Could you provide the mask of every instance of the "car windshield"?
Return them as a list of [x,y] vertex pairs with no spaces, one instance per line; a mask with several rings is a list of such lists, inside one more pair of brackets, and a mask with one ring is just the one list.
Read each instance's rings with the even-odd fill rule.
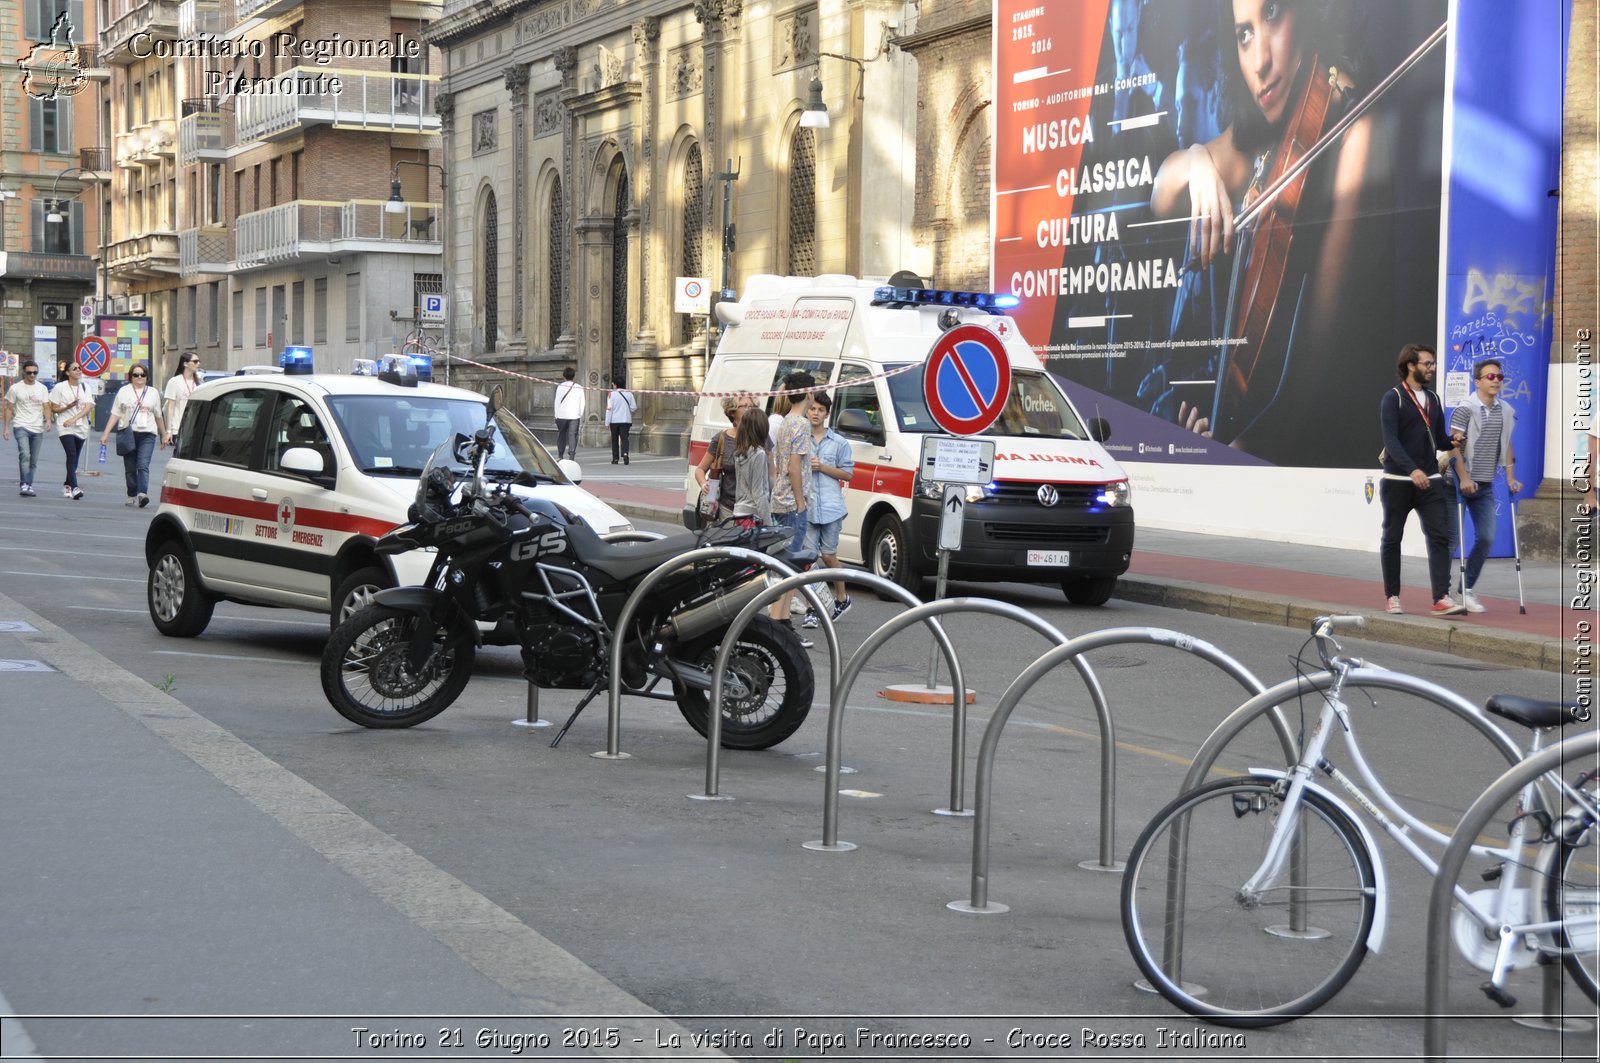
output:
[[[420,394],[397,399],[388,395],[335,395],[327,399],[337,427],[359,467],[368,475],[412,477],[420,475],[433,452],[459,435],[471,436],[485,424],[486,400],[437,397]],[[495,413],[497,435],[495,448],[485,465],[486,476],[520,483],[569,483],[566,477],[533,433],[504,407]],[[464,465],[451,461],[454,473],[469,472]]]
[[[1043,372],[1013,368],[1010,396],[1000,415],[984,435],[1056,438],[1074,440],[1089,439],[1089,434],[1054,382]],[[903,432],[941,432],[928,410],[924,399],[922,371],[916,369],[890,376],[887,380],[897,423]],[[890,370],[902,367],[888,366]]]

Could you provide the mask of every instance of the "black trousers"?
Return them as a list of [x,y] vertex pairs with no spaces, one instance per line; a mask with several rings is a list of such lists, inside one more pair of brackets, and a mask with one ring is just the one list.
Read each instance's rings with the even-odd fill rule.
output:
[[1451,568],[1450,553],[1451,544],[1452,496],[1441,480],[1431,480],[1429,489],[1423,490],[1406,481],[1383,479],[1380,485],[1380,497],[1384,514],[1380,553],[1380,559],[1385,598],[1400,594],[1401,546],[1407,518],[1413,510],[1417,513],[1426,541],[1432,602],[1448,594]]
[[631,429],[631,423],[614,423],[610,424],[612,463],[627,459],[629,455],[629,433]]

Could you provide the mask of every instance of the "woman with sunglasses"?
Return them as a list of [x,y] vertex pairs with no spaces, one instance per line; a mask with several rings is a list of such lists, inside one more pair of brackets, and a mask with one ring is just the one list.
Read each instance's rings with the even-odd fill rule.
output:
[[132,429],[135,441],[134,452],[123,456],[127,494],[125,505],[144,507],[149,504],[148,489],[150,460],[159,441],[163,447],[164,423],[161,411],[161,399],[156,389],[149,385],[147,368],[142,363],[134,365],[130,371],[128,383],[119,390],[113,402],[112,413],[100,439],[103,446],[120,425],[125,424]]
[[166,418],[166,432],[165,441],[169,444],[174,442],[182,421],[182,416],[190,394],[203,382],[200,377],[201,363],[199,355],[191,353],[181,356],[178,372],[169,380],[164,391]]
[[78,483],[78,471],[82,451],[94,413],[94,394],[83,378],[82,369],[74,360],[66,364],[61,378],[50,393],[50,405],[55,417],[59,438],[65,454],[66,471],[63,487],[63,497],[79,501],[85,496]]

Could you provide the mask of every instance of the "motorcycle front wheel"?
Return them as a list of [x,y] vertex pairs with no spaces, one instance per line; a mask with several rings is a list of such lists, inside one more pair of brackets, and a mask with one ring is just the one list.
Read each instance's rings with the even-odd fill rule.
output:
[[441,628],[433,631],[428,658],[419,666],[412,664],[412,643],[419,626],[432,623],[418,614],[373,604],[357,612],[335,630],[324,651],[321,664],[322,687],[330,703],[347,720],[368,728],[405,728],[427,721],[445,710],[460,694],[470,677],[475,649],[471,636]]
[[[729,659],[722,706],[721,746],[732,749],[766,749],[783,741],[799,729],[809,712],[816,687],[811,663],[791,628],[758,615],[742,633]],[[686,721],[703,737],[707,732],[709,720],[709,693],[680,683],[674,685],[677,704]],[[726,628],[680,646],[678,658],[709,675]]]

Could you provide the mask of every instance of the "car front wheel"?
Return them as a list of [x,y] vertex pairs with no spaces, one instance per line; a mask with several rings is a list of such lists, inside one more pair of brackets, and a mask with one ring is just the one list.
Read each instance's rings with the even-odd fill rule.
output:
[[177,540],[169,540],[159,547],[151,565],[147,581],[147,604],[153,624],[164,636],[185,638],[197,636],[206,628],[213,613],[214,600],[203,593],[193,556]]
[[330,628],[335,630],[343,623],[372,603],[373,596],[379,591],[392,586],[392,581],[382,569],[375,566],[367,566],[354,571],[342,581],[335,592],[333,608],[330,615]]

